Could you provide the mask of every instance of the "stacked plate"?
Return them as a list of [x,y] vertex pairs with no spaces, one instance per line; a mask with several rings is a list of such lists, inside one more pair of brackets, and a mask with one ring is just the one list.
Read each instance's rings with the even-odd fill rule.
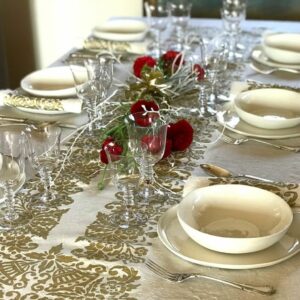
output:
[[296,33],[269,33],[264,36],[263,39],[262,45],[257,46],[253,49],[252,54],[252,58],[256,61],[265,65],[273,67],[294,69],[296,70],[300,70],[300,34]]
[[294,214],[284,200],[272,193],[258,188],[241,185],[229,185],[217,185],[196,189],[184,197],[180,204],[171,208],[160,218],[158,226],[158,233],[162,242],[171,252],[185,260],[198,264],[207,266],[231,269],[246,269],[263,267],[275,264],[285,260],[299,252],[300,248],[300,232],[299,228],[300,222],[300,214]]

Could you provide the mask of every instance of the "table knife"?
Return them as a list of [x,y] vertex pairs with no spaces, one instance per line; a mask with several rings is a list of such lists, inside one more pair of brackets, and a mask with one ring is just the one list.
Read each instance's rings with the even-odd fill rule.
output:
[[76,125],[70,124],[66,124],[58,122],[53,121],[55,122],[48,121],[50,122],[44,121],[38,121],[27,119],[17,118],[9,117],[1,115],[0,116],[0,121],[2,120],[4,121],[17,123],[32,124],[41,124],[41,125],[49,123],[56,124],[60,127],[68,128],[72,129],[76,129],[77,127]]
[[246,178],[263,182],[270,183],[278,185],[285,185],[282,183],[273,181],[273,180],[268,179],[255,176],[246,174],[237,174],[230,171],[221,167],[211,164],[200,164],[200,166],[204,171],[210,175],[218,177],[238,178]]

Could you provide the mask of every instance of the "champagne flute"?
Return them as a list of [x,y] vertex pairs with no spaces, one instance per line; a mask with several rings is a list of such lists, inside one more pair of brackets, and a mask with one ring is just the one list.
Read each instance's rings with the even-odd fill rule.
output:
[[140,112],[129,115],[125,120],[130,141],[129,146],[133,153],[142,177],[142,182],[138,196],[140,200],[147,203],[151,201],[160,201],[165,200],[166,196],[159,185],[155,182],[154,173],[154,166],[158,161],[162,159],[165,150],[167,129],[167,123],[161,118],[159,113],[154,111],[147,111],[143,112]]
[[[137,209],[135,202],[135,196],[140,178],[139,173],[136,162],[132,154],[128,148],[128,143],[127,139],[122,141],[114,141],[107,144],[104,149],[107,157],[114,184],[122,195],[122,199],[123,201],[121,211],[118,211],[111,216],[111,220],[113,224],[117,224],[118,227],[125,229],[143,224],[147,219],[146,215]],[[118,147],[122,147],[123,152],[120,154],[113,150],[116,145],[118,145]]]
[[18,190],[24,184],[25,180],[25,137],[23,132],[18,134],[11,129],[10,125],[6,126],[1,126],[0,131],[0,188],[3,192],[5,208],[0,210],[0,230],[11,230],[23,224],[22,218],[15,210],[15,195]]

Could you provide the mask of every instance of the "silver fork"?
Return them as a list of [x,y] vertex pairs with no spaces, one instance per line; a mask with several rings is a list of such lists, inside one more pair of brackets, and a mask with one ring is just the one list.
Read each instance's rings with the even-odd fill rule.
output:
[[273,67],[267,66],[260,64],[259,64],[255,62],[251,62],[250,65],[251,68],[256,71],[262,74],[267,75],[271,74],[278,71],[288,72],[289,73],[300,74],[300,70],[296,69],[289,68],[285,67]]
[[239,145],[240,144],[245,143],[249,141],[253,141],[259,143],[267,145],[274,147],[278,149],[285,150],[293,152],[300,152],[300,147],[295,147],[287,146],[276,144],[271,143],[263,140],[252,138],[236,138],[229,136],[223,134],[221,138],[224,142],[231,144]]
[[147,268],[157,275],[164,279],[174,282],[182,282],[189,279],[194,278],[202,278],[212,280],[244,291],[250,292],[254,292],[265,295],[272,295],[277,291],[271,286],[256,286],[245,284],[243,284],[218,278],[213,277],[205,275],[198,273],[174,273],[170,272],[150,259],[148,259],[145,264]]

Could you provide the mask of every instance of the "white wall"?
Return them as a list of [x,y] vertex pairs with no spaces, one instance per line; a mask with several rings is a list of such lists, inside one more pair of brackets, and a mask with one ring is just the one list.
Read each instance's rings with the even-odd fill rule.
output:
[[77,44],[90,34],[92,28],[102,23],[109,18],[115,16],[142,16],[142,0],[31,0],[31,10],[33,25],[33,30],[37,67],[42,69],[52,63]]

